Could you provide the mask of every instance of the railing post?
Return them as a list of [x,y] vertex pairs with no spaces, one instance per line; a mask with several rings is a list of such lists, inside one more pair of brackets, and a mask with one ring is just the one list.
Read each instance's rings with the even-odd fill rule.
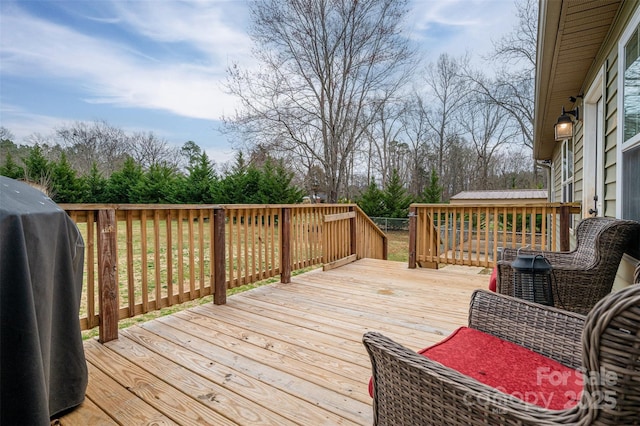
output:
[[116,276],[117,256],[117,223],[114,209],[106,209],[104,210],[98,210],[97,220],[98,238],[98,276],[99,298],[99,342],[104,343],[118,338],[119,302],[119,295]]
[[408,268],[412,269],[416,269],[416,258],[417,236],[417,207],[411,206],[409,213],[409,263]]
[[561,205],[560,208],[560,251],[570,251],[569,227],[570,229],[570,206],[566,205]]
[[291,212],[290,208],[283,208],[281,209],[280,220],[280,267],[281,283],[291,283],[291,255],[290,250],[291,244]]
[[388,238],[385,234],[382,238],[383,238],[382,256],[382,260],[387,260],[388,258]]
[[226,213],[223,207],[215,207],[214,212],[213,223],[214,233],[212,253],[213,258],[211,262],[214,268],[214,293],[213,300],[214,304],[219,305],[226,304],[226,270],[225,241],[225,225]]
[[354,213],[354,216],[349,219],[350,221],[350,255],[357,254],[357,241],[356,222],[356,218],[355,207],[351,206],[350,205],[349,210],[349,211]]

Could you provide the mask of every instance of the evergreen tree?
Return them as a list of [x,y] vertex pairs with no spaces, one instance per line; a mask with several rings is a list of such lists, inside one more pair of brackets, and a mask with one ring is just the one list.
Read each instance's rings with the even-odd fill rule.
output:
[[25,165],[27,178],[32,181],[42,184],[47,184],[50,182],[51,166],[46,158],[40,145],[36,144],[31,149],[28,156],[22,160]]
[[164,164],[152,164],[149,168],[142,176],[132,188],[131,192],[132,196],[130,202],[142,204],[169,204],[177,202],[177,196],[178,178],[173,168]]
[[[281,188],[278,187],[278,183],[276,179],[276,175],[275,168],[271,159],[267,159],[261,171],[260,175],[258,191],[255,198],[257,203],[262,204],[276,203],[275,199],[281,199],[282,195]],[[286,203],[284,200],[279,203]]]
[[399,175],[397,169],[394,169],[385,189],[383,196],[386,217],[395,218],[407,218],[409,207],[413,200],[404,187]]
[[235,162],[231,170],[222,180],[216,189],[215,199],[219,202],[225,204],[238,204],[251,203],[258,198],[257,191],[258,193],[259,173],[256,169],[247,165],[241,152],[236,157]]
[[254,166],[249,166],[244,174],[235,181],[236,189],[237,199],[236,203],[260,204],[260,186],[262,177],[262,173]]
[[193,141],[186,141],[180,150],[181,154],[187,161],[189,167],[193,166],[198,160],[198,159],[203,152],[199,146]]
[[7,152],[4,165],[0,167],[0,175],[2,175],[13,179],[17,179],[24,178],[25,174],[24,169],[17,164],[14,160],[10,152]]
[[82,197],[81,185],[76,176],[76,172],[69,163],[66,156],[64,153],[61,153],[59,162],[51,164],[51,196],[54,201],[58,203],[72,203],[79,202]]
[[439,183],[439,178],[435,169],[432,169],[431,171],[429,183],[424,189],[423,194],[422,192],[421,202],[433,204],[442,202],[441,197],[443,188]]
[[190,157],[190,164],[188,168],[189,175],[183,181],[182,189],[179,195],[180,201],[187,203],[203,203],[207,204],[214,203],[214,197],[212,189],[217,183],[217,177],[214,172],[213,165],[204,151],[203,151]]
[[281,194],[275,202],[278,203],[301,203],[305,193],[304,189],[298,187],[293,184],[294,173],[287,170],[282,162],[279,162],[275,168],[275,178],[277,187]]
[[135,196],[133,189],[143,177],[143,173],[141,167],[135,163],[131,157],[127,157],[123,165],[121,170],[115,171],[110,177],[107,183],[106,190],[106,202],[111,203],[134,203]]
[[98,169],[97,163],[93,162],[92,166],[88,175],[80,179],[83,190],[82,202],[87,203],[103,203],[107,202],[107,185],[108,181],[104,178]]
[[292,184],[293,177],[293,173],[287,171],[281,162],[274,164],[273,159],[267,159],[261,173],[259,184],[258,196],[255,202],[262,204],[278,203],[279,204],[290,204],[302,202],[304,191]]
[[371,217],[384,217],[385,215],[384,194],[377,186],[373,178],[371,178],[370,184],[357,201],[357,203],[366,214]]
[[282,163],[275,163],[273,159],[267,158],[262,169],[245,163],[243,155],[239,153],[231,170],[216,186],[215,193],[216,202],[227,204],[285,204],[301,202],[304,192],[293,184],[293,173],[286,170]]

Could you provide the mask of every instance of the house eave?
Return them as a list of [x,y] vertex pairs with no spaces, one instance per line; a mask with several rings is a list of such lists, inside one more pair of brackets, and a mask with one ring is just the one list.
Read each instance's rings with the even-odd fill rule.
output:
[[540,160],[548,160],[552,158],[556,143],[554,137],[554,126],[563,108],[570,110],[577,106],[568,99],[583,94],[585,82],[591,70],[599,65],[597,59],[619,12],[624,0],[540,0],[539,11],[537,57],[534,117],[534,135],[533,148],[534,158]]

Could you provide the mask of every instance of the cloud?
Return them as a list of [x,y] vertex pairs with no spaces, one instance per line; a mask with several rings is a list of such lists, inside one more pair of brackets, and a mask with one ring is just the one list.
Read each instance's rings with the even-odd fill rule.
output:
[[216,60],[225,60],[228,52],[234,52],[248,56],[250,44],[245,28],[247,16],[246,9],[241,2],[184,1],[180,2],[155,2],[149,1],[123,2],[118,0],[111,3],[116,15],[131,30],[151,40],[162,43],[184,42],[206,53]]
[[236,100],[223,92],[222,83],[226,77],[225,70],[228,52],[242,53],[248,51],[248,39],[244,33],[224,24],[216,3],[207,3],[208,8],[199,3],[131,2],[126,9],[120,1],[112,3],[115,14],[110,17],[91,17],[126,26],[132,38],[143,37],[156,42],[179,42],[185,47],[201,54],[178,62],[168,57],[160,57],[142,50],[141,44],[128,43],[123,38],[116,41],[85,33],[67,26],[30,15],[19,8],[3,9],[2,26],[2,42],[0,56],[3,66],[2,74],[39,79],[58,79],[61,85],[70,85],[86,93],[85,101],[92,103],[107,103],[124,107],[157,109],[188,117],[208,119],[217,119],[226,111],[233,110]]
[[[122,0],[31,2],[1,0],[0,53],[2,88],[2,124],[20,138],[36,132],[48,134],[61,125],[78,120],[104,119],[120,127],[147,126],[155,132],[168,135],[178,143],[189,139],[222,147],[222,137],[212,136],[203,127],[234,111],[238,100],[225,93],[222,86],[226,77],[225,66],[237,61],[244,69],[255,66],[250,53],[251,45],[247,32],[249,18],[246,2],[233,0],[131,1]],[[479,54],[491,49],[491,41],[511,29],[514,3],[510,0],[412,0],[408,23],[412,37],[422,45],[424,53],[431,62],[441,52],[459,55],[470,49]]]
[[65,121],[62,118],[30,113],[18,106],[2,103],[0,110],[0,115],[2,118],[2,125],[11,131],[15,138],[14,142],[19,143],[25,143],[30,135],[39,134],[46,137],[52,135],[52,132]]
[[515,7],[513,0],[413,0],[413,11],[410,15],[411,35],[414,40],[422,44],[429,55],[438,55],[445,52],[455,56],[463,55],[468,52],[474,54],[476,62],[480,60],[479,55],[484,55],[490,52],[493,46],[493,41],[497,41],[501,36],[511,31]]

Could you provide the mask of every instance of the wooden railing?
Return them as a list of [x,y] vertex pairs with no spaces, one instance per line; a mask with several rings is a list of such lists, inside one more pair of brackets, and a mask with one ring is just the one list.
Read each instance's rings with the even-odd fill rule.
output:
[[500,249],[526,247],[548,251],[569,251],[569,231],[572,214],[580,214],[580,204],[543,203],[524,205],[483,205],[413,204],[410,208],[409,267],[414,268],[418,265],[425,267],[437,268],[439,264],[454,264],[475,266],[492,267],[499,258]]
[[386,236],[357,206],[344,204],[279,205],[61,205],[77,224],[85,240],[84,282],[80,320],[82,330],[100,327],[100,341],[105,342],[117,338],[117,321],[213,294],[216,305],[226,303],[226,290],[279,275],[282,282],[290,283],[292,271],[323,263],[330,268],[361,258],[368,257],[386,259]]

